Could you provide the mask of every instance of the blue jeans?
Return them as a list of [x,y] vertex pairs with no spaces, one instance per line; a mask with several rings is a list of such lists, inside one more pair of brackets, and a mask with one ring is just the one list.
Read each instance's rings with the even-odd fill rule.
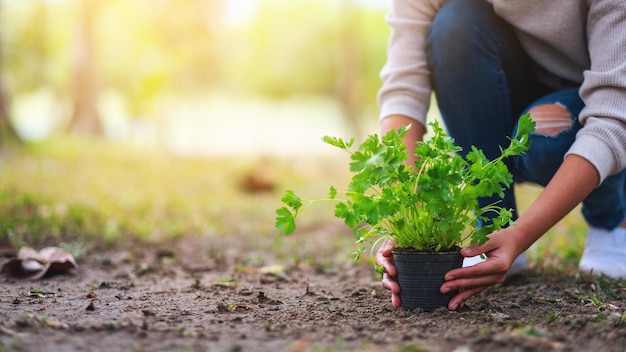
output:
[[[465,151],[469,151],[471,145],[481,148],[490,160],[499,155],[499,148],[508,144],[507,138],[513,133],[520,115],[539,105],[557,103],[563,105],[570,113],[573,119],[571,127],[555,135],[533,133],[530,137],[532,144],[527,154],[507,161],[507,165],[513,174],[516,182],[530,182],[545,186],[550,180],[563,161],[563,157],[575,139],[576,132],[582,127],[577,118],[584,105],[578,94],[578,85],[565,82],[570,88],[562,90],[552,89],[537,79],[535,75],[536,64],[530,59],[521,46],[512,28],[494,13],[492,5],[483,0],[450,0],[439,12],[431,26],[427,42],[427,53],[433,87],[442,117],[449,133]],[[622,222],[626,214],[626,170],[609,177],[583,201],[582,213],[587,223],[592,226],[612,230]],[[508,189],[500,205],[516,210],[514,189]],[[480,199],[481,205],[492,203],[493,199]]]

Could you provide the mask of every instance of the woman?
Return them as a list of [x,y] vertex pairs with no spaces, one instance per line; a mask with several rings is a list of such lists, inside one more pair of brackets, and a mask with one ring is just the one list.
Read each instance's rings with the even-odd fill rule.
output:
[[[482,246],[472,245],[461,252],[467,259],[485,253],[486,261],[447,272],[441,292],[460,290],[447,306],[452,311],[463,305],[467,299],[494,284],[503,282],[510,270],[517,271],[525,262],[524,251],[581,202],[583,215],[590,227],[579,269],[596,274],[604,273],[613,277],[626,277],[626,4],[621,0],[393,0],[387,20],[391,28],[387,62],[381,73],[383,84],[378,96],[381,113],[381,133],[411,124],[410,134],[405,137],[406,146],[412,146],[423,138],[431,92],[435,94],[444,121],[449,133],[465,151],[473,144],[483,150],[492,159],[514,130],[517,118],[528,111],[537,125],[530,150],[523,156],[508,162],[517,182],[533,182],[545,187],[539,196],[517,220],[516,225],[490,235],[490,239]],[[391,291],[393,307],[400,307],[399,288],[394,278],[396,273],[391,254],[393,243],[388,242],[377,252],[376,261],[385,268],[382,285]],[[514,190],[508,190],[503,206],[515,208]]]

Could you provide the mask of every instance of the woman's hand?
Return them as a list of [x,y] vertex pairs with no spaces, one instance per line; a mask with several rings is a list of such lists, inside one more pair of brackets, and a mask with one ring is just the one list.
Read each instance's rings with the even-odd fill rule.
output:
[[445,275],[446,282],[441,286],[441,292],[460,291],[450,302],[448,308],[454,310],[463,305],[469,297],[483,291],[491,285],[503,282],[510,267],[517,256],[529,247],[547,231],[579,204],[598,184],[600,179],[597,170],[589,161],[577,155],[572,154],[567,156],[558,171],[536,200],[529,207],[516,221],[516,225],[491,234],[488,241],[481,246],[470,246],[461,251],[462,256],[469,257],[486,253],[487,260],[474,266],[452,270]]
[[394,247],[394,243],[389,240],[385,240],[385,241],[377,252],[375,259],[377,265],[382,266],[384,270],[382,282],[383,287],[391,291],[391,300],[394,308],[398,308],[401,306],[400,293],[400,287],[396,280],[396,273],[397,273],[394,261],[393,262],[392,251]]
[[515,226],[491,234],[488,241],[481,246],[475,245],[470,246],[461,250],[461,254],[465,257],[472,257],[484,253],[487,258],[485,261],[475,265],[451,270],[445,276],[446,281],[441,287],[441,292],[445,293],[457,290],[461,291],[451,299],[448,306],[451,311],[463,306],[470,297],[481,292],[492,285],[504,282],[508,272],[514,260],[524,250],[519,248],[515,240]]
[[[490,286],[503,282],[514,260],[522,251],[516,246],[515,236],[509,232],[515,232],[515,227],[511,227],[490,235],[489,240],[481,246],[473,245],[462,250],[461,254],[465,257],[472,257],[484,253],[487,257],[486,261],[473,266],[451,270],[445,277],[446,282],[441,287],[441,293],[457,290],[461,291],[449,302],[448,309],[455,310],[464,305],[470,297],[481,292]],[[400,288],[396,278],[397,271],[392,256],[394,245],[392,241],[386,240],[376,254],[376,264],[383,267],[384,271],[382,282],[382,287],[391,291],[391,301],[394,308],[401,308]]]

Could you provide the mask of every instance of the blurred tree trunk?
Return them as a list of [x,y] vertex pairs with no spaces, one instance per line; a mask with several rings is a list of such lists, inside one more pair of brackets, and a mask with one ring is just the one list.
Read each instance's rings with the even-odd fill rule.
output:
[[103,130],[98,111],[98,78],[96,65],[95,44],[95,34],[94,29],[97,10],[97,0],[78,0],[78,5],[80,9],[79,24],[77,28],[75,48],[74,67],[74,75],[73,100],[74,106],[73,113],[70,124],[70,129],[74,132],[84,135],[91,136],[99,136],[103,134]]
[[[2,72],[0,69],[0,146],[7,141],[14,141],[19,140],[18,135],[13,126],[10,122],[9,115],[9,102],[2,79]],[[2,58],[0,57],[0,68],[1,66]],[[2,55],[0,51],[0,55]]]
[[[9,115],[9,100],[5,88],[3,79],[4,57],[3,44],[0,40],[0,149],[6,144],[20,141],[19,136],[10,122]],[[2,11],[0,2],[0,13]]]
[[364,129],[360,116],[362,111],[361,106],[365,104],[360,101],[362,95],[359,88],[359,74],[361,63],[359,56],[359,49],[356,12],[351,0],[342,0],[340,4],[340,27],[339,52],[336,99],[337,99],[347,124],[357,138],[361,138]]
[[0,149],[5,145],[11,143],[15,143],[21,141],[15,129],[11,123],[9,117],[9,103],[3,83],[1,79],[2,73],[0,70]]

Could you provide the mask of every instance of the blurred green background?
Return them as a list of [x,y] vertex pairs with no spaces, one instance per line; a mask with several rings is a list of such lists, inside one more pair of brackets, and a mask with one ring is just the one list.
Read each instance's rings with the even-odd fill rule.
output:
[[388,29],[384,17],[388,5],[386,1],[243,0],[0,0],[0,247],[61,245],[79,256],[128,241],[154,242],[175,240],[192,236],[237,248],[239,253],[280,253],[285,242],[292,258],[350,257],[353,238],[332,217],[332,210],[322,207],[302,224],[303,232],[324,232],[324,241],[297,239],[284,242],[274,229],[274,212],[286,187],[307,190],[312,197],[326,191],[330,181],[340,184],[348,179],[346,159],[329,151],[320,138],[327,134],[362,138],[377,131],[376,92],[380,84],[378,73],[384,62]]
[[[273,228],[276,208],[285,189],[294,189],[307,198],[325,196],[329,184],[344,187],[349,179],[346,158],[320,142],[323,135],[362,138],[378,131],[376,93],[380,86],[379,71],[384,63],[389,29],[384,20],[390,2],[381,0],[0,0],[0,248],[53,245],[65,246],[79,257],[110,245],[139,241],[168,241],[194,236],[223,248],[235,248],[241,262],[263,264],[281,259],[319,263],[350,260],[354,238],[332,215],[332,207],[320,206],[300,220],[299,232],[284,240]],[[533,247],[530,258],[540,265],[563,264],[575,269],[584,240],[585,227],[577,210]],[[518,189],[521,208],[527,207],[540,189],[524,185]],[[437,108],[433,105],[430,118],[438,118]]]
[[1,0],[0,5],[1,69],[4,117],[23,140],[38,141],[69,132],[167,149],[178,153],[209,154],[293,151],[293,145],[325,130],[342,130],[361,136],[376,123],[375,95],[379,85],[378,72],[384,62],[388,29],[384,21],[387,2],[346,0],[154,0]]

